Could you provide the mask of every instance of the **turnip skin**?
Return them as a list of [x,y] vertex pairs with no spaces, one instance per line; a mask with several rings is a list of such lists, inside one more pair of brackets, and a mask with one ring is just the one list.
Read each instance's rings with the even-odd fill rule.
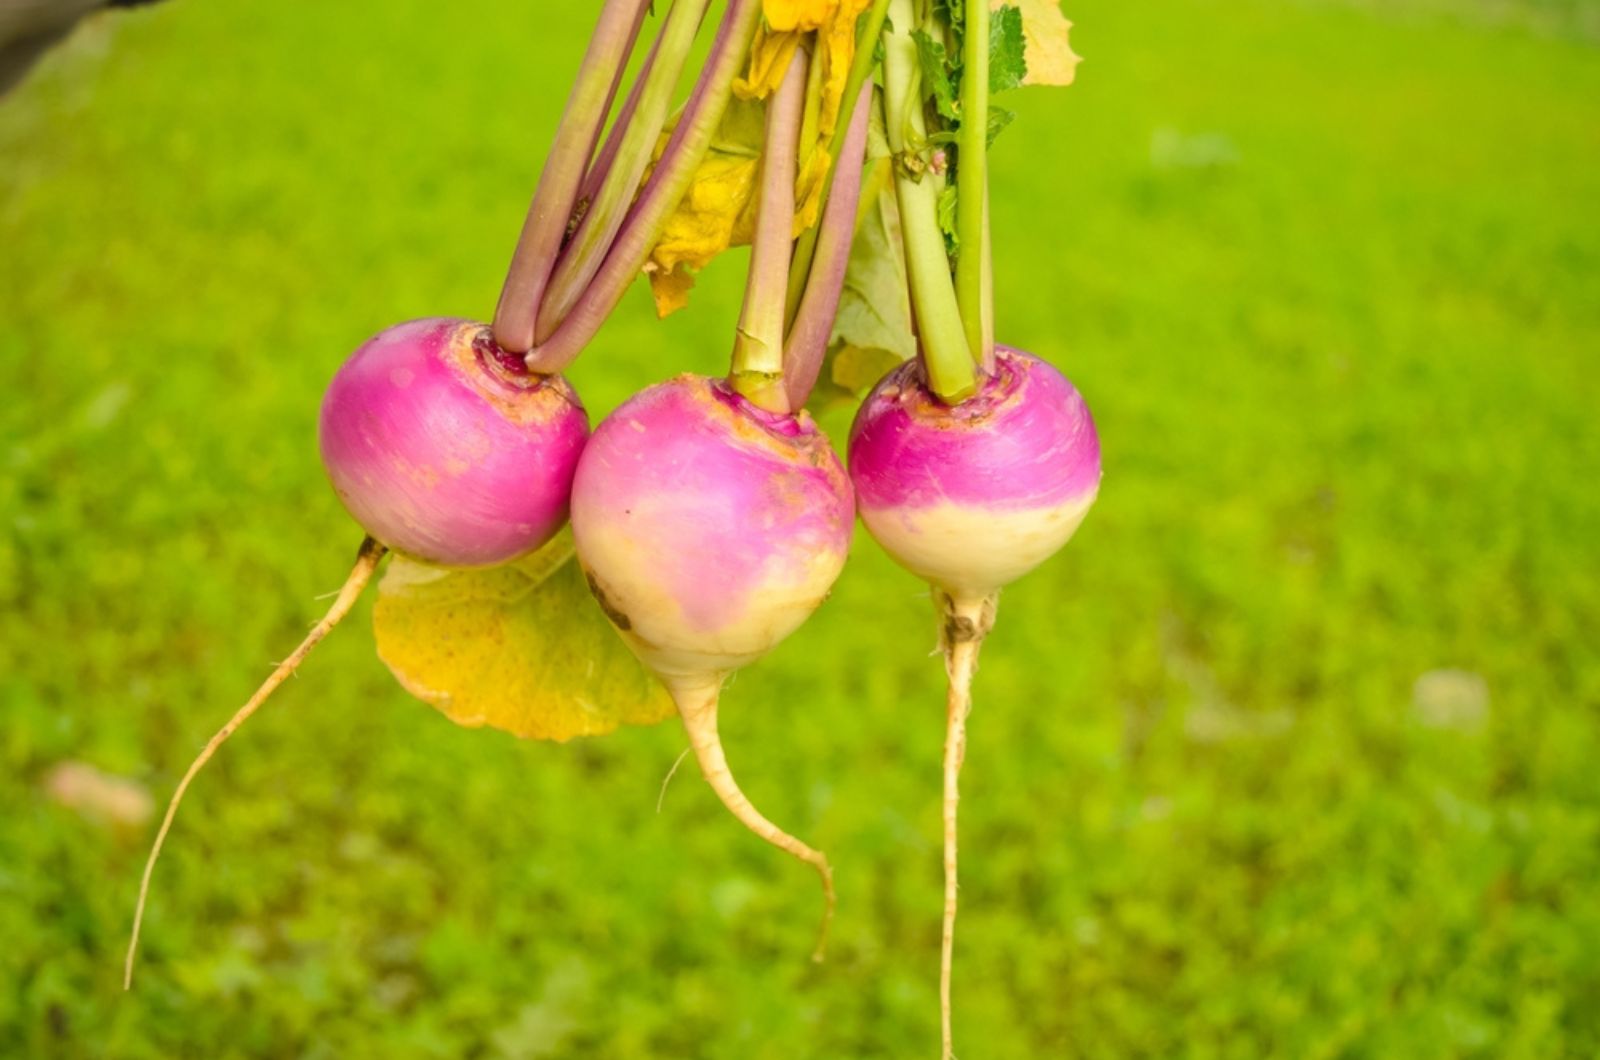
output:
[[340,501],[365,530],[389,548],[427,562],[454,567],[490,566],[514,559],[544,545],[565,523],[572,480],[588,431],[587,414],[573,389],[561,376],[539,376],[494,344],[487,325],[452,318],[428,318],[393,326],[364,343],[344,363],[331,381],[322,405],[319,438],[323,461]]
[[843,567],[849,548],[854,511],[849,479],[825,438],[805,412],[796,417],[765,412],[732,390],[724,381],[685,375],[647,389],[617,409],[598,427],[579,465],[573,488],[572,517],[576,548],[596,594],[629,645],[670,686],[725,674],[756,660],[800,626],[823,601]]
[[995,369],[978,394],[956,406],[943,405],[929,390],[920,360],[909,361],[879,382],[856,415],[849,444],[850,471],[863,521],[875,538],[898,563],[958,600],[976,602],[1023,576],[1059,550],[1073,535],[1097,496],[1101,475],[1100,450],[1094,423],[1082,396],[1057,369],[1032,354],[997,345]]

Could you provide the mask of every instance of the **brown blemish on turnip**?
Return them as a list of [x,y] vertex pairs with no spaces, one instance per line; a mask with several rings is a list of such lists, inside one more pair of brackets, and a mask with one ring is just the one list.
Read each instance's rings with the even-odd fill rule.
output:
[[614,625],[620,630],[626,632],[632,630],[632,623],[627,613],[616,607],[610,600],[592,573],[585,572],[587,585],[602,610]]

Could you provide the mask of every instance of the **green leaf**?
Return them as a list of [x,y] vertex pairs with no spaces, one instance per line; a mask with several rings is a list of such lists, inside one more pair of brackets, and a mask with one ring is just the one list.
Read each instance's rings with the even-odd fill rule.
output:
[[991,93],[998,93],[1017,87],[1025,82],[1028,74],[1022,13],[1019,8],[1008,4],[994,10],[991,16],[990,27],[989,80]]
[[945,46],[922,29],[916,29],[912,35],[917,45],[923,79],[924,93],[933,99],[938,114],[948,120],[955,121],[957,117],[957,94],[952,78],[952,67]]
[[1012,123],[1016,117],[1016,113],[1007,109],[996,107],[991,105],[988,116],[988,123],[986,135],[987,144],[992,145],[1002,131]]
[[435,567],[395,555],[381,580],[373,618],[379,656],[407,691],[435,707],[460,726],[497,728],[520,737],[561,741],[610,732],[624,724],[652,724],[672,717],[676,710],[659,682],[637,662],[596,606],[574,557],[570,530],[564,530],[549,545],[523,560],[488,570],[457,570]]
[[936,19],[943,21],[953,28],[958,29],[963,25],[965,16],[965,0],[933,0],[933,13]]

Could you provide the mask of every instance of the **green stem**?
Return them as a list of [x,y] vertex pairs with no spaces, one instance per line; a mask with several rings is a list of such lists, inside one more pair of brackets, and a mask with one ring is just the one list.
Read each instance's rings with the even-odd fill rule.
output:
[[808,58],[804,49],[797,50],[777,92],[768,100],[758,216],[752,242],[750,271],[734,346],[730,379],[735,389],[754,403],[770,411],[786,413],[791,410],[783,382],[783,355],[785,292],[795,212],[798,140],[806,98]]
[[[830,139],[828,150],[832,163],[823,190],[824,202],[830,194],[838,169],[837,162],[850,126],[853,107],[877,60],[876,47],[889,11],[891,0],[874,0],[873,6],[867,11],[859,25],[855,51],[842,100],[842,108]],[[819,228],[814,226],[801,233],[796,244],[790,269],[785,319],[791,326],[799,309],[816,252]]]
[[914,0],[890,0],[890,31],[884,35],[885,59],[886,129],[891,149],[897,157],[896,188],[906,254],[914,316],[930,388],[945,404],[956,404],[977,391],[976,366],[966,337],[951,275],[944,239],[937,217],[938,186],[930,172],[914,173],[905,161],[926,148],[926,127],[920,88],[919,59],[912,29],[917,24]]
[[983,317],[982,347],[984,355],[980,363],[985,374],[992,374],[994,370],[995,330],[994,310],[993,269],[992,212],[987,184],[984,189],[984,220],[982,238],[982,295]]
[[670,108],[672,97],[710,0],[675,0],[662,31],[654,63],[650,66],[635,114],[624,134],[615,161],[573,237],[563,251],[545,293],[538,320],[537,339],[543,343],[570,312],[599,268],[625,217],[653,153]]
[[966,4],[964,29],[957,172],[957,232],[959,248],[955,279],[958,302],[969,348],[982,365],[992,360],[992,351],[985,341],[986,319],[990,311],[984,297],[984,243],[986,227],[987,137],[989,98],[990,9],[986,0]]

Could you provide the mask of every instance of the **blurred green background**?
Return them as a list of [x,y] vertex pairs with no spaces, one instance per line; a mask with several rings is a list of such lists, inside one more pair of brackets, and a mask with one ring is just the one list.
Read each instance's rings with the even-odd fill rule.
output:
[[[1600,25],[1592,4],[1074,0],[1079,85],[1012,97],[1022,116],[996,147],[1000,334],[1063,365],[1092,402],[1106,449],[1103,499],[1069,550],[1005,596],[979,681],[965,788],[956,1028],[962,1057],[1592,1057],[1600,1052]],[[374,656],[364,607],[200,779],[158,873],[136,992],[120,993],[120,958],[150,828],[61,804],[61,763],[93,765],[164,801],[193,753],[321,611],[360,537],[325,484],[313,442],[319,392],[346,353],[379,327],[418,315],[487,315],[595,5],[474,0],[292,4],[186,0],[87,24],[0,111],[0,1056],[909,1057],[935,1053],[942,681],[926,593],[863,537],[834,597],[807,627],[734,684],[723,713],[730,758],[757,805],[834,856],[843,900],[832,961],[809,967],[815,879],[735,826],[689,769],[656,796],[685,739],[673,724],[559,747],[458,728],[400,691]],[[736,254],[711,269],[689,311],[658,325],[641,285],[572,374],[595,416],[666,373],[723,368],[743,277]]]

